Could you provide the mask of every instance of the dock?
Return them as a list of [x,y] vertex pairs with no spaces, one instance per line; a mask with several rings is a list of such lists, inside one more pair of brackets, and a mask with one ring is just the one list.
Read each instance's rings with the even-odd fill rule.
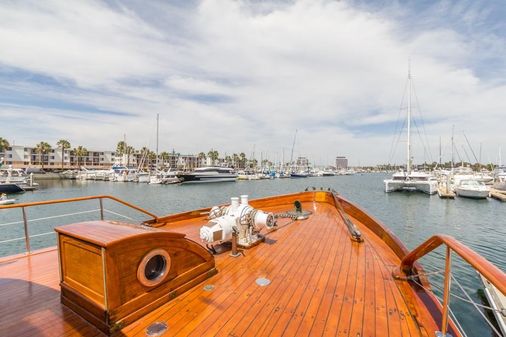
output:
[[490,197],[494,198],[500,201],[505,202],[506,200],[506,192],[491,188],[490,191]]
[[455,192],[454,192],[446,186],[444,184],[440,184],[438,187],[438,194],[440,198],[445,199],[454,199],[455,197]]

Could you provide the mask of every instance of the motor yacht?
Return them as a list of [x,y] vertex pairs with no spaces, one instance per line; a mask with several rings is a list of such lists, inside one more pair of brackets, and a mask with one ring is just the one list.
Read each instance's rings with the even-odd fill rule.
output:
[[232,168],[222,167],[202,167],[200,168],[196,168],[193,172],[187,173],[178,174],[177,176],[181,181],[182,184],[204,183],[223,182],[235,182],[237,179],[237,175]]
[[478,199],[485,199],[489,196],[490,192],[490,188],[480,181],[476,180],[469,179],[465,179],[460,181],[458,185],[455,186],[455,192],[457,196],[462,197]]

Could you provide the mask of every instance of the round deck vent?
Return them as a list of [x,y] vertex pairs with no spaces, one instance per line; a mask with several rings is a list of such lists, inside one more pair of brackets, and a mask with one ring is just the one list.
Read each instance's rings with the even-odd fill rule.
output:
[[270,284],[271,282],[268,278],[260,277],[262,278],[257,278],[255,282],[256,282],[257,285],[262,286],[266,286]]
[[154,322],[147,327],[146,332],[146,336],[151,337],[157,337],[161,336],[167,331],[168,327],[166,323],[164,322]]
[[205,291],[210,292],[214,290],[215,288],[215,286],[211,284],[208,284],[204,286],[203,289]]
[[167,276],[170,269],[170,256],[165,250],[161,249],[155,249],[146,254],[141,261],[138,268],[137,273],[137,277],[140,282],[145,286],[152,287],[157,285],[161,283]]

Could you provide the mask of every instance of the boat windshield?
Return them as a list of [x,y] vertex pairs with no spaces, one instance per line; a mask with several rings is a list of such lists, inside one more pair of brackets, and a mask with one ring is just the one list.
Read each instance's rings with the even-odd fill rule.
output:
[[473,180],[463,180],[461,183],[462,186],[471,186],[469,187],[483,186],[484,184],[484,183],[479,181]]

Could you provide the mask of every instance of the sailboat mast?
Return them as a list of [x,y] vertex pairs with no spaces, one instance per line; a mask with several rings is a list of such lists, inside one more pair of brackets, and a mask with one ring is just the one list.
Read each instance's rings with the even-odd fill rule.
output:
[[285,158],[284,157],[285,153],[285,149],[283,146],[282,151],[282,156],[280,168],[280,171],[284,171],[284,162]]
[[158,170],[159,158],[159,113],[157,113],[157,129],[156,146],[156,166],[155,170],[157,171]]
[[453,172],[454,164],[454,125],[452,125],[452,129],[451,144],[451,168]]
[[408,96],[407,117],[407,171],[407,175],[411,175],[411,120],[411,107],[412,103],[411,101],[412,91],[411,74],[410,65],[410,61],[408,64]]
[[442,162],[442,139],[440,135],[439,146],[439,165],[441,168]]
[[294,146],[295,146],[297,131],[298,131],[296,128],[295,132],[292,146],[291,153],[290,161],[290,165],[293,166],[293,162]]

